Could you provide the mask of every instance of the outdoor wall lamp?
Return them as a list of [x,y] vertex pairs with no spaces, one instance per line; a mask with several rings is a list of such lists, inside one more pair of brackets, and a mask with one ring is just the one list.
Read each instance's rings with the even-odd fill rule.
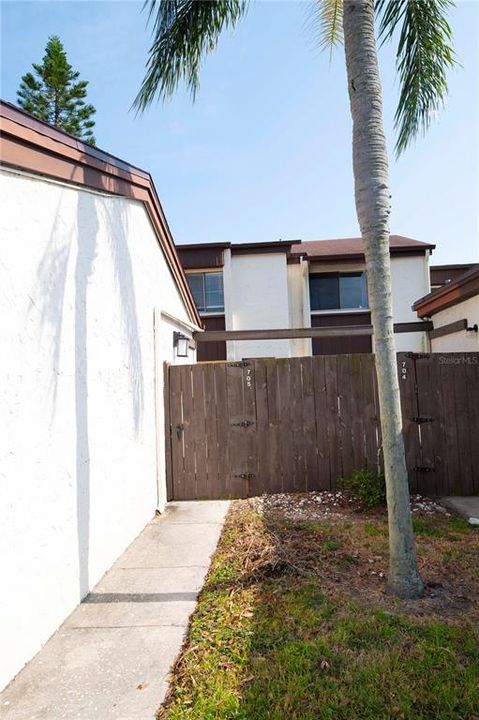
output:
[[186,336],[179,332],[175,331],[173,334],[173,345],[176,349],[176,357],[188,357],[188,354],[190,339]]

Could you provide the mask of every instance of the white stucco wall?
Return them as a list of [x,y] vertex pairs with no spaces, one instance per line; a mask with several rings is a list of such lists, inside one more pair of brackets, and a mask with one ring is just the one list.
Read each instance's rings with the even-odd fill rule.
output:
[[[401,256],[391,256],[392,291],[393,297],[393,312],[394,322],[415,322],[419,320],[412,308],[413,303],[419,298],[427,294],[430,290],[428,255]],[[395,333],[396,351],[426,352],[428,348],[428,342],[426,333]]]
[[[475,323],[479,325],[479,294],[451,307],[434,314],[432,317],[434,328],[438,328],[453,322],[464,319],[468,320],[468,326],[472,327]],[[444,352],[479,352],[479,333],[463,330],[462,331],[436,338],[431,339],[431,351],[435,353]]]
[[[304,262],[298,263],[291,263],[287,265],[288,283],[289,322],[288,327],[295,328],[310,327],[309,298],[308,294],[307,307],[305,309],[305,284],[307,281],[307,273],[304,272]],[[299,357],[306,356],[311,354],[311,340],[307,338],[290,339],[289,348],[290,356]],[[308,323],[306,326],[305,321]]]
[[[0,230],[2,241],[0,264],[0,316],[3,350],[0,356],[0,426],[3,432],[0,453],[0,557],[3,591],[0,595],[1,645],[0,687],[7,683],[36,652],[145,525],[164,498],[164,453],[157,445],[157,426],[163,434],[162,361],[174,359],[172,334],[176,324],[165,320],[157,321],[156,354],[153,328],[155,310],[165,310],[185,322],[188,315],[142,204],[4,170],[0,174]],[[159,369],[156,392],[159,403],[155,413],[155,365]]]
[[[229,255],[225,260],[224,274],[225,294],[225,322],[227,330],[243,330],[285,328],[289,327],[290,319],[289,311],[288,270],[285,252],[260,254],[256,253],[249,255]],[[286,340],[259,340],[257,341],[240,341],[228,342],[227,347],[228,359],[236,360],[245,357],[288,357],[291,353],[290,342]]]

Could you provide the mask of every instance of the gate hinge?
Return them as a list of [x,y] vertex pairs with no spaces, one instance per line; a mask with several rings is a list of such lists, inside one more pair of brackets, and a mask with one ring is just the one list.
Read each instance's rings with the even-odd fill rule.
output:
[[245,361],[240,361],[236,362],[231,362],[226,365],[229,367],[246,367],[250,365],[250,363]]
[[414,422],[418,424],[428,423],[429,422],[433,422],[434,418],[430,417],[414,417],[410,418],[412,422]]
[[416,466],[412,469],[414,469],[414,471],[424,473],[433,472],[437,469],[435,467],[425,466]]
[[252,425],[254,425],[254,422],[249,420],[243,420],[243,421],[231,423],[231,426],[243,427],[246,428]]
[[234,478],[235,477],[240,478],[248,481],[254,479],[255,477],[256,476],[252,473],[243,473],[239,474],[235,474]]

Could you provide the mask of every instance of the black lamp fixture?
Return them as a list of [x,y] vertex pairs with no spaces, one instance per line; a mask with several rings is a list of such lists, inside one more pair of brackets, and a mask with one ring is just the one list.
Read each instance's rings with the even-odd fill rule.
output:
[[188,357],[188,353],[190,340],[187,336],[184,335],[180,332],[175,331],[173,334],[173,345],[176,349],[176,357]]

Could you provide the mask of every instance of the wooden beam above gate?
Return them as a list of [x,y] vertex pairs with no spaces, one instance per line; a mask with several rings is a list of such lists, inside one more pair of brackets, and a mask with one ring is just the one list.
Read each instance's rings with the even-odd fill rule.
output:
[[[237,341],[244,340],[265,340],[305,338],[337,337],[367,335],[373,335],[373,325],[368,325],[342,326],[276,329],[233,330],[194,332],[194,339],[198,342]],[[420,322],[394,323],[394,333],[409,332],[424,332],[432,329],[432,322],[426,321]]]

